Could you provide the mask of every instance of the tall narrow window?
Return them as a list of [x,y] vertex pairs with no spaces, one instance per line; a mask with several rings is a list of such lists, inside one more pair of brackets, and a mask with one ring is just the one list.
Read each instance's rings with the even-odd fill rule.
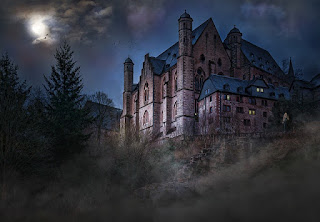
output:
[[205,61],[205,56],[202,54],[201,53],[200,60],[203,64]]
[[145,111],[143,117],[143,124],[144,126],[148,125],[149,121],[149,116],[148,111]]
[[196,90],[200,90],[200,88],[199,83],[200,85],[199,81],[199,77],[200,76],[196,75],[194,80],[195,88]]
[[199,89],[201,90],[203,86],[203,76],[201,75],[199,80],[199,84],[200,88]]
[[175,102],[173,108],[173,118],[175,121],[177,114],[177,102]]
[[144,102],[148,102],[149,98],[149,88],[148,83],[145,83],[144,90]]
[[176,92],[177,90],[177,72],[175,72],[174,81],[174,86]]
[[222,62],[221,58],[219,58],[217,63],[220,68],[222,66]]

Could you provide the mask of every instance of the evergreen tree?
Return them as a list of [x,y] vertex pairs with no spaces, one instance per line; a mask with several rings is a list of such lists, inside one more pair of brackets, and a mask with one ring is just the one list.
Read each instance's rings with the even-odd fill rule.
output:
[[18,157],[23,151],[25,135],[25,131],[27,127],[27,113],[25,107],[26,100],[31,89],[27,87],[25,82],[20,83],[17,72],[18,68],[10,59],[6,53],[0,59],[0,158],[1,176],[2,184],[5,184],[6,172],[9,167],[15,168],[18,163],[19,158]]
[[49,101],[46,109],[47,111],[47,120],[48,132],[52,140],[53,152],[58,156],[62,157],[78,151],[83,147],[84,143],[90,136],[84,132],[90,122],[89,112],[83,108],[82,103],[84,96],[81,94],[83,87],[82,79],[80,73],[80,67],[76,67],[76,63],[73,59],[73,52],[67,42],[66,42],[56,50],[56,54],[54,56],[56,60],[56,65],[52,67],[50,78],[45,77],[46,84],[45,87]]

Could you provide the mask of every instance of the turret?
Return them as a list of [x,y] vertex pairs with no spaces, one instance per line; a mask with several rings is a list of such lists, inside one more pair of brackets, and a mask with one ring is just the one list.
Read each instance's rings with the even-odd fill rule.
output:
[[231,50],[232,66],[235,68],[240,68],[241,64],[240,62],[241,48],[242,34],[239,29],[234,26],[234,28],[228,33],[227,40],[226,42],[229,47]]
[[192,19],[188,13],[184,12],[180,17],[178,21],[179,23],[179,56],[177,59],[177,100],[176,104],[177,114],[175,115],[176,121],[177,131],[177,135],[192,135],[194,130],[194,126],[195,120],[194,116],[195,112],[195,106],[194,83],[194,63],[192,43]]
[[179,23],[179,55],[182,56],[182,55],[187,56],[192,56],[192,24],[193,20],[187,12],[185,11],[180,17],[178,21]]
[[133,68],[134,64],[130,58],[129,57],[125,60],[124,65],[124,92],[130,92],[132,91],[133,77]]

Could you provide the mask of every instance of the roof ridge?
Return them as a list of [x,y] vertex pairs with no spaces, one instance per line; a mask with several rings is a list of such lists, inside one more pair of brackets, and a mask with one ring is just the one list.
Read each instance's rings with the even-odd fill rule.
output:
[[245,41],[250,44],[254,46],[267,52],[267,54],[268,52],[270,56],[271,54],[265,49],[260,47],[253,43],[248,41],[249,40],[242,39],[242,41]]

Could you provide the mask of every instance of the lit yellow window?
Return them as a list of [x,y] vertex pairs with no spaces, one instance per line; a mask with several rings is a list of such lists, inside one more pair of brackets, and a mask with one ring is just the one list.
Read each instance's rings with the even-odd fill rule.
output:
[[263,93],[264,91],[264,89],[262,88],[257,88],[257,92],[259,92]]
[[230,100],[230,95],[227,95],[227,100],[231,101]]
[[249,115],[256,115],[256,111],[254,110],[249,109]]

